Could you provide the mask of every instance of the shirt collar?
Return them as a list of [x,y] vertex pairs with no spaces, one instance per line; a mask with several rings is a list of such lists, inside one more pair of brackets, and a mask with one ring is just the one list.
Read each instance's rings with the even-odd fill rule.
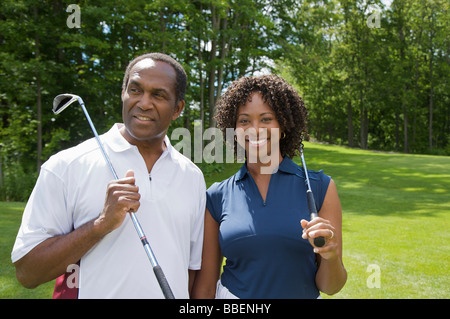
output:
[[107,133],[103,135],[104,140],[105,140],[110,148],[115,152],[120,152],[125,151],[133,147],[132,146],[125,138],[124,138],[120,132],[120,128],[123,127],[123,124],[115,123]]
[[[121,152],[136,147],[128,142],[123,136],[120,132],[120,128],[124,125],[120,123],[115,123],[111,128],[105,135],[104,133],[104,138],[110,148],[115,152]],[[164,141],[167,148],[166,149],[161,156],[163,157],[167,153],[171,154],[173,149],[169,139],[166,134]]]
[[285,173],[287,173],[295,175],[299,174],[301,172],[301,168],[295,163],[294,163],[292,159],[287,156],[285,156],[283,160],[280,164],[278,168],[281,171]]
[[235,175],[236,179],[236,181],[238,181],[244,178],[248,173],[247,167],[246,165],[246,161],[243,166],[240,169]]
[[[279,166],[277,171],[279,171],[290,174],[296,175],[300,174],[303,175],[303,172],[300,167],[296,164],[287,156],[285,156]],[[247,167],[247,162],[245,162],[243,166],[240,169],[235,175],[236,179],[236,181],[238,181],[246,177],[247,174],[249,173]]]

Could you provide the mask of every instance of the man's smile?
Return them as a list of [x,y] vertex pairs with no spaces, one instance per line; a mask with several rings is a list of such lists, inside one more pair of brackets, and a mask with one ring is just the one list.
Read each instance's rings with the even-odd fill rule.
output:
[[141,121],[153,121],[153,119],[147,116],[139,115],[135,115],[134,117]]

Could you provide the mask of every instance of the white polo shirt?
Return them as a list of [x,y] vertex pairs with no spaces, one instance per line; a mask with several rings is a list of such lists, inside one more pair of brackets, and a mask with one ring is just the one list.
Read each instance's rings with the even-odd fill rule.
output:
[[[118,130],[123,124],[115,124],[109,131],[100,137],[115,169],[119,177],[124,177],[127,170],[133,169],[141,197],[139,210],[136,214],[160,265],[176,298],[188,298],[188,269],[195,270],[200,269],[202,248],[206,189],[203,175],[198,167],[172,147],[167,136],[165,140],[167,148],[154,165],[150,174],[137,147],[128,143]],[[44,240],[57,235],[66,234],[97,217],[103,208],[108,183],[114,179],[103,157],[95,139],[90,139],[72,148],[63,151],[51,157],[42,167],[38,180],[26,206],[21,224],[11,256],[12,262],[19,260],[33,248]],[[79,270],[79,298],[164,298],[149,261],[130,218],[126,217],[121,226],[107,235],[81,258]]]

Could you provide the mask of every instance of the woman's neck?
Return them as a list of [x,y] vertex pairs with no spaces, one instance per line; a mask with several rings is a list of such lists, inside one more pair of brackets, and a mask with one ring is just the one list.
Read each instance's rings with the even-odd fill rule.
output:
[[247,169],[252,176],[253,177],[263,177],[260,175],[271,175],[278,167],[283,159],[283,158],[279,152],[278,157],[272,158],[272,155],[268,163],[263,163],[258,159],[257,163],[252,163],[248,161],[247,162]]

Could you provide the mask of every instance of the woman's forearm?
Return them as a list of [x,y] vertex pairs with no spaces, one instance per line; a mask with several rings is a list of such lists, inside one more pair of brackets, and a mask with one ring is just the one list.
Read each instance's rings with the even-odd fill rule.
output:
[[325,259],[321,259],[319,268],[316,275],[316,285],[319,290],[329,295],[332,295],[340,291],[345,284],[347,279],[347,273],[339,256],[334,259],[329,260]]

